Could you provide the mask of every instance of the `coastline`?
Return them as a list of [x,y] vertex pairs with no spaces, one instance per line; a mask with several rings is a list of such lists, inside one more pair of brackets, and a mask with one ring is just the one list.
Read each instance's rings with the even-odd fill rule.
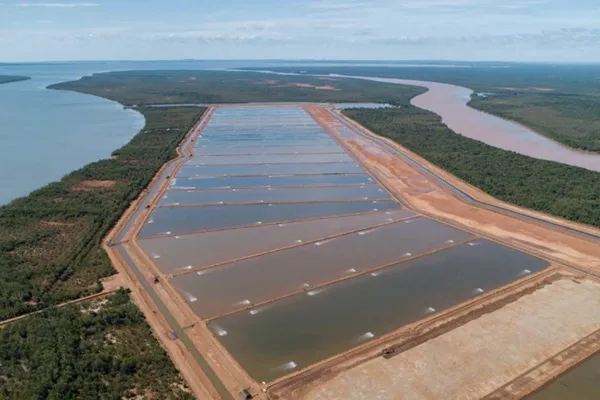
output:
[[6,84],[16,82],[24,81],[32,79],[31,77],[27,76],[20,76],[4,75],[0,75],[0,84]]

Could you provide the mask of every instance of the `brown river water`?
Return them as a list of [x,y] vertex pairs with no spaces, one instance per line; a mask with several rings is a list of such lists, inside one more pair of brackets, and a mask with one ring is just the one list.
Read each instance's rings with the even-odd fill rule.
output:
[[468,88],[447,84],[426,81],[386,78],[337,75],[333,76],[357,78],[379,82],[424,87],[430,90],[412,99],[410,103],[417,107],[433,112],[441,117],[443,122],[455,132],[464,136],[481,141],[492,146],[508,150],[539,159],[547,160],[584,168],[589,170],[600,171],[600,155],[576,150],[562,145],[519,124],[470,108],[467,104],[473,91]]

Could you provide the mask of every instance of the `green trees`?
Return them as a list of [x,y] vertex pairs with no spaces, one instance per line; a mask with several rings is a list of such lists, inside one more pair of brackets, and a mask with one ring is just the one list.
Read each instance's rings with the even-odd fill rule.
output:
[[14,76],[0,75],[0,84],[15,82],[25,80],[31,79],[30,77],[20,76]]
[[131,301],[126,291],[120,291],[108,297],[96,299],[59,309],[52,309],[12,324],[0,330],[0,399],[49,399],[62,400],[111,399],[134,398],[138,395],[151,395],[158,399],[194,399],[186,389],[183,380],[162,349],[154,339],[144,317]]
[[348,110],[344,113],[374,132],[392,139],[449,172],[501,200],[575,221],[600,227],[600,173],[566,165],[532,158],[508,151],[502,150],[456,134],[443,125],[437,115],[414,107],[404,107],[399,109],[355,110]]

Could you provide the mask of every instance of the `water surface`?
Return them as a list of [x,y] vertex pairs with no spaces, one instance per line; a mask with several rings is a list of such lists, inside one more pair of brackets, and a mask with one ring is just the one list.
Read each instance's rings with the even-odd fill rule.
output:
[[217,176],[244,176],[267,175],[300,175],[323,174],[339,174],[364,173],[364,170],[356,163],[349,162],[347,163],[323,163],[279,164],[272,165],[268,164],[216,165],[203,165],[185,164],[178,170],[176,177]]
[[[274,187],[330,186],[339,185],[365,185],[374,184],[374,180],[369,175],[363,174],[325,174],[323,175],[316,175],[262,176],[234,177],[216,177],[194,178],[177,178],[172,180],[170,188],[175,189],[190,189],[194,188],[198,189],[217,188],[240,188],[261,187],[265,188]],[[276,166],[272,166],[273,173],[277,172]]]
[[191,267],[203,267],[254,255],[272,250],[296,246],[306,242],[330,236],[392,222],[414,216],[412,212],[405,209],[398,209],[393,211],[377,212],[341,217],[337,217],[242,228],[186,235],[177,237],[155,238],[140,240],[139,244],[153,260],[156,265],[166,274],[186,272]]
[[212,321],[208,326],[252,377],[258,381],[270,381],[392,331],[402,326],[453,306],[468,299],[519,279],[529,273],[539,271],[548,266],[546,262],[487,241],[478,240],[475,245],[462,245],[385,269],[375,276],[368,274],[330,286],[321,291],[315,291],[290,297],[250,311],[243,311]]
[[[365,230],[250,259],[228,264],[196,274],[192,273],[173,278],[173,283],[184,295],[188,294],[199,300],[189,302],[193,310],[203,318],[212,317],[246,307],[250,304],[258,304],[297,291],[322,285],[328,282],[396,262],[404,258],[423,253],[471,238],[472,235],[424,218],[418,218]],[[247,285],[250,280],[262,283],[259,285]]]
[[196,204],[200,205],[219,204],[290,202],[336,201],[381,200],[390,198],[389,194],[381,188],[373,185],[371,186],[314,187],[290,188],[244,189],[196,190],[171,190],[164,194],[159,201],[159,205],[186,205]]
[[149,219],[143,227],[140,233],[140,237],[167,234],[180,234],[200,231],[221,229],[303,219],[390,210],[400,208],[397,203],[389,201],[382,201],[375,204],[371,202],[344,202],[281,204],[235,205],[223,206],[183,207],[160,207],[154,210]]

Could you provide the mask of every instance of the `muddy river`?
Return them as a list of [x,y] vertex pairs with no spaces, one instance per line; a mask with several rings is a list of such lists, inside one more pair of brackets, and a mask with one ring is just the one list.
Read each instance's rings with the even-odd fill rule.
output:
[[[380,82],[424,87],[430,90],[412,99],[411,104],[418,107],[438,114],[446,125],[455,132],[464,136],[475,139],[496,147],[512,151],[535,158],[563,163],[596,171],[600,171],[600,154],[587,153],[564,146],[519,124],[479,111],[467,106],[473,91],[467,88],[448,84],[424,81],[386,78],[350,76],[356,78]],[[334,75],[341,77],[345,75]]]

